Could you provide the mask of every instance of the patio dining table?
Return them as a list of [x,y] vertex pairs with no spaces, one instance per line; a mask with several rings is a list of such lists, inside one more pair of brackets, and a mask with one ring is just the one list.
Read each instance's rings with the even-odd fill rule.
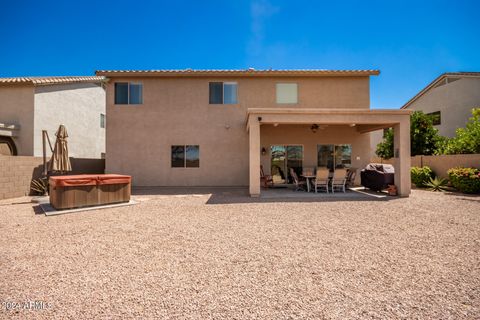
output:
[[311,180],[309,179],[312,179],[316,177],[315,175],[300,175],[305,178],[307,183],[307,192],[310,192],[311,186]]

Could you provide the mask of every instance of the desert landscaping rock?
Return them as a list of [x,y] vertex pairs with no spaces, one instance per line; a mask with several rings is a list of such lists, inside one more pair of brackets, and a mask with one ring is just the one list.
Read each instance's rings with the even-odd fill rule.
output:
[[[147,194],[134,196],[138,203],[134,206],[82,212],[45,218],[27,197],[0,201],[0,300],[1,304],[0,318],[33,319],[69,318],[74,319],[109,318],[213,319],[402,319],[406,318],[435,319],[480,319],[480,197],[438,193],[414,190],[410,198],[365,201],[355,200],[290,202],[253,200],[228,191],[214,201],[210,195]],[[39,310],[6,310],[6,302],[42,301],[51,305]]]

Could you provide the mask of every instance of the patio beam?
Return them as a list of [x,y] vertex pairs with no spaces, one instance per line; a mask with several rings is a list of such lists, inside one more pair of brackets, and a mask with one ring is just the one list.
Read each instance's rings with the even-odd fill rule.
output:
[[384,124],[366,125],[360,125],[356,126],[356,128],[357,132],[361,133],[363,133],[361,134],[370,132],[384,129],[393,127],[394,123],[387,123],[389,124]]

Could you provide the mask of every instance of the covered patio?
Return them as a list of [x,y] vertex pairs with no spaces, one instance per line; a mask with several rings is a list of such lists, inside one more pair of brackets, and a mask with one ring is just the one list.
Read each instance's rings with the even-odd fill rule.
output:
[[[381,110],[359,109],[308,109],[286,108],[250,108],[247,113],[246,128],[249,133],[249,192],[252,197],[260,197],[261,190],[259,169],[262,164],[269,172],[270,168],[269,159],[265,157],[266,149],[274,145],[300,145],[302,150],[302,161],[305,156],[305,166],[317,166],[317,146],[326,143],[334,145],[348,143],[354,151],[351,155],[350,164],[359,169],[359,170],[369,163],[369,132],[392,127],[395,134],[394,145],[395,163],[395,182],[399,195],[405,197],[410,194],[410,110]],[[316,135],[312,135],[311,129],[314,133],[320,129]]]

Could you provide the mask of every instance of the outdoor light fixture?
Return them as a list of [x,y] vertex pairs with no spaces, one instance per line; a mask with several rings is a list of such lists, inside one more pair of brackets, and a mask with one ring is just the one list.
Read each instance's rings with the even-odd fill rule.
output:
[[261,151],[262,155],[266,155],[267,152],[265,147],[262,147]]
[[355,127],[357,125],[353,123],[353,124],[348,125],[351,127]]
[[319,128],[320,127],[316,124],[313,124],[310,128],[313,133],[316,133]]

